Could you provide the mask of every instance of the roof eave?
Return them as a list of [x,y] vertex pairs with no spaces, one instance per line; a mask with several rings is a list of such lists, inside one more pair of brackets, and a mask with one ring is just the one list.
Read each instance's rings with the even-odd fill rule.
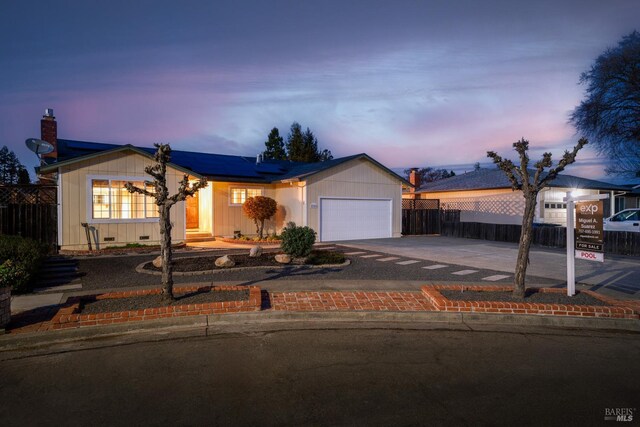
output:
[[[129,144],[111,149],[76,157],[63,161],[54,163],[40,167],[40,173],[45,174],[55,172],[61,167],[103,156],[103,155],[112,154],[124,151],[132,151],[153,160],[154,156],[147,152]],[[196,178],[203,178],[204,176],[196,172],[169,161],[169,166]]]

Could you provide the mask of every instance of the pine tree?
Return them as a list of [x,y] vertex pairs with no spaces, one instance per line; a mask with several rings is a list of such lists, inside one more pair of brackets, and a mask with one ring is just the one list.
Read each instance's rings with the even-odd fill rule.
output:
[[316,162],[320,161],[320,153],[318,153],[318,142],[314,135],[312,131],[307,127],[307,128],[303,135],[302,161],[307,162]]
[[266,142],[265,140],[265,145],[266,149],[263,153],[265,159],[283,160],[287,160],[287,154],[285,150],[284,140],[280,135],[277,127],[274,127],[269,134]]
[[9,150],[5,145],[0,150],[0,184],[21,184],[26,183],[27,185],[30,181],[28,172],[25,167],[21,164],[14,152]]
[[287,153],[288,160],[300,162],[304,162],[304,139],[301,128],[300,123],[294,122],[291,126],[290,132],[288,136],[286,145]]

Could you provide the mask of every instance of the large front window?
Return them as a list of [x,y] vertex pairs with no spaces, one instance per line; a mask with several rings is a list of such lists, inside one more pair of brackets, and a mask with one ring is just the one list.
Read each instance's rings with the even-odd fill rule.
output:
[[262,188],[250,188],[232,187],[230,190],[230,205],[242,205],[248,198],[258,196],[262,196],[263,192]]
[[[94,219],[135,219],[158,218],[158,210],[153,198],[137,193],[131,193],[123,186],[129,181],[113,179],[91,179],[92,203],[92,213],[91,217]],[[131,181],[133,185],[140,188],[144,188],[148,191],[153,192],[155,187],[148,182],[138,181]]]

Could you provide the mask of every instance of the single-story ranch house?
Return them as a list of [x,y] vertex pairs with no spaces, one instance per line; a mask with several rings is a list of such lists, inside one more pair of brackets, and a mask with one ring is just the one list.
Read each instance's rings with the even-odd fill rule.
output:
[[[524,211],[524,198],[521,191],[513,191],[510,183],[504,172],[498,169],[482,169],[441,180],[423,184],[416,183],[416,174],[412,173],[409,180],[416,184],[416,189],[410,188],[402,194],[404,199],[439,199],[441,209],[460,210],[460,222],[472,222],[498,224],[521,224]],[[630,191],[629,187],[563,174],[561,174],[538,194],[537,206],[534,222],[566,226],[566,204],[563,200],[569,190],[576,196],[606,193],[610,195],[609,201],[604,201],[605,216],[609,216],[609,212],[619,212],[621,203],[624,199],[620,197]]]
[[[190,152],[174,150],[168,170],[168,186],[171,194],[175,193],[179,182],[185,174],[195,180],[205,176],[210,183],[195,196],[175,205],[171,211],[173,226],[172,237],[175,242],[187,241],[191,236],[232,236],[239,232],[246,235],[255,235],[255,225],[242,213],[242,205],[247,198],[258,195],[272,197],[278,204],[278,213],[265,227],[268,233],[278,233],[289,221],[309,226],[317,232],[319,241],[331,241],[401,236],[401,209],[402,187],[411,185],[407,181],[367,155],[361,154],[310,164],[237,156]],[[116,246],[131,243],[153,244],[160,241],[157,209],[151,199],[139,194],[130,194],[123,186],[128,180],[139,186],[149,185],[150,176],[144,173],[144,167],[153,164],[154,148],[57,139],[57,125],[51,109],[41,120],[42,139],[52,144],[56,150],[42,158],[45,164],[39,168],[40,175],[54,177],[58,187],[58,244],[63,250],[86,249],[87,241],[83,222],[94,228],[101,246]]]

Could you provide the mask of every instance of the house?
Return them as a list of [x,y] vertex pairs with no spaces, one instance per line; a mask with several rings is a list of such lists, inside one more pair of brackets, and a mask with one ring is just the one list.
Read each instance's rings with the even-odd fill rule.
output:
[[[483,169],[420,185],[415,180],[415,174],[409,178],[418,188],[414,191],[406,191],[402,198],[415,199],[439,199],[441,209],[460,210],[460,222],[472,222],[502,224],[521,224],[525,202],[521,191],[513,191],[510,182],[502,170],[496,169]],[[609,212],[616,212],[616,200],[630,191],[629,187],[564,174],[560,175],[538,194],[537,204],[534,222],[566,226],[566,204],[563,200],[569,190],[575,195],[593,195],[605,193],[610,195],[609,201],[604,202],[604,216],[609,216]]]
[[[172,238],[175,242],[187,241],[191,236],[232,236],[238,233],[249,235],[255,234],[255,225],[242,213],[242,205],[248,197],[263,195],[276,199],[278,211],[274,218],[266,223],[265,231],[277,234],[289,221],[309,226],[317,232],[319,241],[330,241],[390,237],[401,237],[401,195],[403,186],[411,186],[408,182],[366,154],[361,154],[310,164],[285,161],[263,160],[262,156],[250,157],[191,152],[174,150],[168,170],[168,186],[171,193],[175,193],[179,182],[186,173],[193,181],[205,176],[210,183],[195,196],[175,205],[171,212],[173,225]],[[83,223],[88,224],[102,246],[114,246],[135,243],[154,244],[160,240],[157,210],[152,199],[136,194],[130,194],[123,186],[128,180],[139,186],[149,185],[149,177],[143,169],[153,163],[154,148],[58,139],[56,122],[52,110],[48,110],[41,122],[42,138],[56,147],[53,152],[43,157],[45,164],[39,170],[41,175],[54,177],[58,187],[58,243],[61,249],[84,249],[88,245]]]

